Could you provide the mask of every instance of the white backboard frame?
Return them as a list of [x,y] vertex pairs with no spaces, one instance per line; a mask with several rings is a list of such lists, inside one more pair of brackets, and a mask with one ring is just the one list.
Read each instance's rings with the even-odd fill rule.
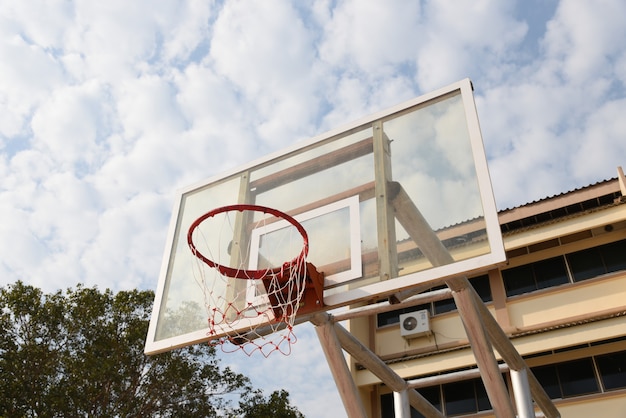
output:
[[[411,108],[423,106],[454,94],[460,96],[465,114],[467,129],[484,218],[484,228],[488,237],[489,253],[397,277],[355,282],[357,272],[362,275],[361,265],[362,249],[360,244],[360,230],[351,220],[364,221],[363,217],[359,215],[359,196],[348,197],[352,238],[359,241],[351,244],[351,268],[348,276],[329,276],[326,287],[324,302],[328,309],[365,301],[377,301],[399,291],[408,289],[425,283],[439,281],[452,277],[480,273],[504,262],[506,258],[481,135],[470,80],[466,79],[459,82],[372,115],[309,140],[300,142],[288,148],[195,184],[179,191],[170,226],[165,253],[155,297],[155,302],[146,342],[146,353],[151,354],[208,340],[207,329],[202,329],[157,339],[160,318],[169,307],[173,286],[179,286],[172,276],[175,268],[171,264],[184,250],[180,237],[185,227],[178,224],[185,216],[194,217],[188,213],[191,206],[186,199],[200,193],[210,185],[228,181],[239,173],[250,172],[259,167],[268,167],[273,161],[292,156],[351,132],[355,132],[364,127],[373,127],[376,121],[387,121]],[[331,209],[332,205],[325,206],[295,215],[296,220],[307,216],[316,217]],[[237,203],[224,198],[224,202],[209,203],[206,211],[222,205]],[[233,196],[236,201],[239,191],[235,190]],[[195,218],[203,212],[198,209]]]

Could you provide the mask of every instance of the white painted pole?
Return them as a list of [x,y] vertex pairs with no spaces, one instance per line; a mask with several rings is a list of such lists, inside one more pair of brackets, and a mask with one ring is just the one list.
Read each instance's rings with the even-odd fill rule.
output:
[[411,418],[411,412],[409,398],[408,394],[408,390],[403,390],[399,392],[393,392],[394,406],[395,418]]
[[528,378],[527,369],[525,368],[519,370],[510,370],[510,372],[517,411],[518,418],[535,418],[533,403],[530,391],[530,387]]

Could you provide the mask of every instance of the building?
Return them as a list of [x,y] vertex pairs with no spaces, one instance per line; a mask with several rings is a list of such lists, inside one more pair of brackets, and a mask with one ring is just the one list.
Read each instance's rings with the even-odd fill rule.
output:
[[[565,193],[498,212],[508,263],[479,277],[470,277],[470,281],[563,416],[575,418],[592,416],[600,411],[603,418],[626,417],[626,183],[622,169],[618,169],[618,177]],[[420,393],[447,416],[494,416],[463,327],[452,299],[434,300],[427,304],[350,320],[349,331],[374,352],[401,377],[414,383]],[[372,373],[352,359],[350,366],[352,375],[369,416],[386,418],[394,416],[393,393]],[[508,387],[512,384],[504,363],[501,369]],[[413,409],[413,417],[422,416]]]

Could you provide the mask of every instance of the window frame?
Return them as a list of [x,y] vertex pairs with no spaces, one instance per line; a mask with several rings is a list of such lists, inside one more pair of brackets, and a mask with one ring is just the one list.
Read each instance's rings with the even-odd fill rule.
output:
[[[626,250],[626,238],[616,241],[554,256],[500,270],[505,293],[507,298],[520,296],[555,287],[574,284],[619,271],[626,270],[626,261],[620,262],[619,256],[615,256],[622,250]],[[553,276],[540,280],[542,270],[540,266],[550,261],[556,262],[558,260],[562,260],[567,281],[555,280]],[[597,257],[589,267],[584,267],[585,263],[579,257],[597,252]],[[541,283],[550,283],[552,280],[556,283],[542,287]],[[584,270],[579,270],[580,266]]]
[[[428,310],[431,317],[457,311],[453,298],[449,298],[441,301],[430,302],[425,304],[418,305],[377,314],[376,317],[376,325],[377,329],[388,327],[399,323],[399,315],[406,313],[415,312],[421,310]],[[470,283],[478,281],[485,281],[485,283],[481,283],[481,286],[475,288],[484,303],[489,303],[493,301],[493,291],[492,293],[488,273],[470,278],[469,279]],[[438,306],[443,306],[437,302],[448,302],[444,305],[453,305],[454,308],[447,310],[439,311]],[[447,286],[445,285],[433,287],[430,291],[444,288]],[[485,287],[488,291],[488,295],[484,292]],[[385,322],[381,323],[383,319]]]

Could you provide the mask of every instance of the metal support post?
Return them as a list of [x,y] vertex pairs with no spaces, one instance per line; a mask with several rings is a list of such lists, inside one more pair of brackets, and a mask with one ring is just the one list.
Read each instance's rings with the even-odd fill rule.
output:
[[411,418],[411,413],[409,399],[408,390],[404,390],[393,393],[395,418]]
[[535,414],[529,385],[527,369],[524,369],[518,370],[510,370],[510,372],[517,411],[518,418],[534,418]]

